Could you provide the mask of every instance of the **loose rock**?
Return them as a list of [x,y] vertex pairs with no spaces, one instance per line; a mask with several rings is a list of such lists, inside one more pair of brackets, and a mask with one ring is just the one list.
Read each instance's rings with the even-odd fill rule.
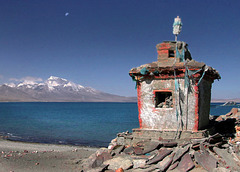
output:
[[118,156],[118,157],[108,160],[103,163],[105,165],[109,165],[108,168],[109,169],[114,170],[118,170],[116,169],[122,168],[124,170],[128,169],[133,166],[132,159],[130,156]]

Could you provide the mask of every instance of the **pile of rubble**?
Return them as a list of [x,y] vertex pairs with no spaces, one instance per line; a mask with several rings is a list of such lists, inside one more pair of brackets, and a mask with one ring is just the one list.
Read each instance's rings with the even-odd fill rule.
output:
[[[82,161],[82,171],[94,172],[103,171],[113,172],[117,170],[133,172],[163,171],[189,171],[195,168],[199,168],[203,171],[223,171],[240,171],[240,154],[239,145],[234,145],[225,141],[220,134],[216,134],[210,137],[202,139],[194,139],[180,143],[173,140],[150,141],[145,141],[139,142],[133,145],[119,145],[116,138],[108,148],[101,148],[87,159]],[[115,146],[111,145],[115,144]]]
[[[81,168],[82,172],[103,172],[101,171],[110,172],[130,172],[171,171],[175,172],[190,171],[200,171],[221,172],[240,171],[240,142],[233,139],[239,138],[239,130],[238,130],[232,135],[226,132],[222,134],[217,133],[206,138],[178,140],[165,139],[159,138],[159,140],[144,140],[135,142],[133,141],[125,141],[133,139],[132,134],[127,132],[118,134],[117,138],[113,139],[107,148],[101,148],[87,159],[81,160]],[[230,119],[229,117],[234,115],[235,123],[233,128],[240,129],[238,121],[238,116],[236,119],[236,115],[238,112],[234,113],[219,117],[213,121],[213,125],[216,126],[216,132],[220,124],[224,121]],[[236,138],[234,136],[236,132]]]
[[238,108],[232,108],[232,110],[228,113],[225,115],[221,115],[217,117],[218,118],[211,120],[214,121],[214,124],[213,124],[216,131],[215,132],[221,133],[223,136],[228,137],[229,137],[231,143],[235,143],[240,144],[240,109]]

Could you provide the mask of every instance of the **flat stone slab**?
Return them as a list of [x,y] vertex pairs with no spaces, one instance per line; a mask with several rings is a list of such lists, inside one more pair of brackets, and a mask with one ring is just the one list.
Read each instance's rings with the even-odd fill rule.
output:
[[159,142],[155,141],[151,141],[149,142],[148,142],[144,145],[143,154],[145,154],[150,152],[156,149],[157,149],[160,144]]
[[198,152],[196,152],[194,153],[195,161],[205,169],[208,171],[213,171],[213,168],[214,170],[217,166],[217,161],[214,157],[207,153],[204,153],[202,154]]
[[240,168],[237,164],[235,160],[234,161],[233,156],[224,149],[219,149],[221,148],[214,147],[213,150],[225,161],[227,165],[231,167],[235,170],[240,170]]
[[163,147],[175,147],[179,144],[177,142],[170,140],[161,140],[160,143]]
[[144,153],[143,154],[143,149],[141,147],[137,146],[135,147],[134,148],[134,153],[137,155],[143,155]]
[[160,171],[166,171],[171,164],[173,159],[173,155],[168,155],[170,156],[167,156],[161,161],[157,164],[158,169],[160,169]]
[[157,155],[147,162],[148,165],[156,163],[162,160],[168,155],[172,152],[172,150],[165,148],[161,148],[163,149],[160,149]]
[[191,143],[194,145],[202,143],[206,141],[207,141],[208,138],[204,138],[200,139],[191,139]]
[[146,164],[146,159],[133,159],[133,168],[143,168]]
[[98,150],[87,158],[88,159],[83,160],[82,165],[84,168],[85,169],[95,168],[96,167],[101,166],[104,160],[104,158],[105,157],[99,156],[105,152],[107,153],[109,150],[106,148],[101,148]]
[[102,165],[104,161],[111,159],[112,159],[112,157],[110,153],[106,152],[102,152],[101,154],[97,155],[96,159],[95,160],[92,165],[92,168],[94,168],[98,167]]
[[174,169],[178,166],[179,162],[180,161],[176,161],[176,162],[172,164],[169,168],[169,170],[173,170]]
[[173,158],[173,163],[174,163],[179,159],[187,152],[189,151],[190,145],[188,145],[183,148],[178,148],[178,149],[175,154]]
[[133,154],[134,150],[135,149],[131,146],[127,148],[125,148],[123,152],[130,155]]
[[104,160],[102,156],[97,156],[91,167],[94,168],[101,166],[103,164]]
[[125,148],[124,145],[122,145],[114,147],[113,152],[116,154],[120,154],[124,149]]
[[223,138],[221,134],[217,133],[213,135],[208,138],[208,142],[211,144],[213,144],[223,141]]
[[122,168],[124,170],[128,169],[133,166],[132,159],[130,156],[120,156],[116,157],[112,159],[108,160],[102,163],[105,165],[109,165],[108,168],[109,169],[114,170],[118,170],[116,169]]
[[178,165],[176,169],[179,171],[184,172],[186,172],[190,170],[195,167],[194,162],[193,162],[189,153],[186,153],[181,159],[181,160]]

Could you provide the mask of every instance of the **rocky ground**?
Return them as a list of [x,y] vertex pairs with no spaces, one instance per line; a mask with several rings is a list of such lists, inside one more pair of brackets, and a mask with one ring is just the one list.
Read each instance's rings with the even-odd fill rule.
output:
[[124,143],[121,138],[131,138],[131,133],[122,133],[118,134],[117,138],[113,139],[108,148],[102,148],[98,150],[88,158],[81,161],[80,164],[82,172],[98,172],[102,171],[111,172],[121,172],[125,171],[134,172],[167,171],[179,172],[186,171],[200,171],[221,172],[240,171],[240,114],[239,109],[235,108],[232,111],[225,115],[220,116],[217,118],[211,117],[211,131],[215,133],[205,138],[180,140],[170,140],[159,138],[159,140],[143,140],[136,143],[132,142]]
[[96,148],[80,147],[76,146],[54,145],[44,144],[28,143],[16,142],[4,140],[0,139],[0,172],[75,172],[80,171],[79,161],[88,157],[98,149]]

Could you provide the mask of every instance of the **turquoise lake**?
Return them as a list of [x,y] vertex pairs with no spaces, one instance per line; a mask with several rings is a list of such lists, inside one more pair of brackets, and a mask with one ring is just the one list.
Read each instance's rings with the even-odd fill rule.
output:
[[[0,128],[0,134],[7,136],[9,140],[32,142],[75,145],[92,146],[107,146],[110,141],[115,138],[117,133],[122,132],[129,131],[133,128],[139,128],[138,119],[138,114],[137,103],[84,103],[80,102],[74,103],[55,103],[33,102],[31,103],[0,103],[0,119],[1,123]],[[227,106],[223,107],[219,104],[213,103],[211,106],[211,115],[220,115],[225,114],[231,110],[233,106]]]

